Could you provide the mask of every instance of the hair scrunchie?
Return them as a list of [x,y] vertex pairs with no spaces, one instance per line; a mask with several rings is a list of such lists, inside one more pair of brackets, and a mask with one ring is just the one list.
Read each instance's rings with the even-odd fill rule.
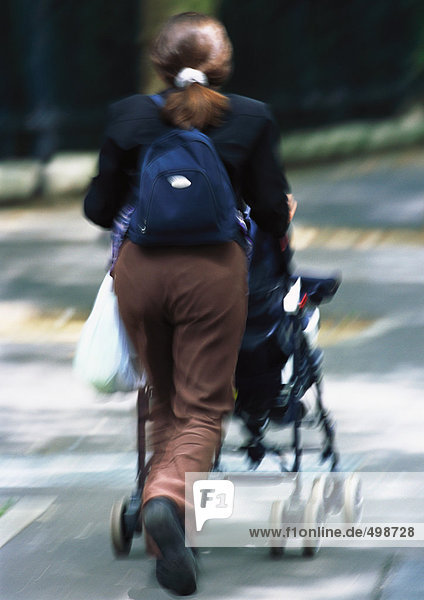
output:
[[191,68],[183,68],[176,76],[174,80],[175,87],[184,88],[194,83],[197,83],[204,86],[208,86],[209,82],[207,76],[202,71]]

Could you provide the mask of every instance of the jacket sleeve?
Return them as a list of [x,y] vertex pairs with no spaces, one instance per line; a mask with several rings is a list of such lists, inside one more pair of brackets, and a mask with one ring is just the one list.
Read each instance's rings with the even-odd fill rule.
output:
[[283,167],[278,155],[278,131],[270,113],[267,108],[265,123],[258,136],[245,166],[242,182],[243,197],[251,209],[251,216],[261,229],[271,233],[280,238],[284,236],[289,226],[289,213],[287,195],[291,191],[285,175]]
[[[87,218],[99,226],[106,228],[111,228],[115,217],[128,195],[129,189],[129,182],[124,169],[125,151],[119,147],[108,133],[110,126],[106,131],[105,138],[100,151],[98,167],[98,174],[93,178],[84,201],[84,212]],[[113,119],[113,113],[111,108],[109,111],[110,121]]]

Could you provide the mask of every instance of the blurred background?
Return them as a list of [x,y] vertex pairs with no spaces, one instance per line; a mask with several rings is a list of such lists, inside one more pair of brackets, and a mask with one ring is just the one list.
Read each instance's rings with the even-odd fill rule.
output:
[[[348,122],[363,127],[383,119],[422,116],[424,93],[424,3],[420,0],[354,0],[346,3],[334,0],[135,0],[3,0],[0,25],[2,82],[0,90],[0,159],[30,157],[45,162],[58,152],[96,150],[100,143],[107,104],[128,94],[155,91],[159,85],[146,60],[148,45],[160,25],[169,15],[188,10],[217,14],[227,27],[235,47],[235,71],[225,90],[248,95],[271,103],[283,133],[312,130]],[[411,128],[411,142],[422,142],[424,132],[415,126]]]

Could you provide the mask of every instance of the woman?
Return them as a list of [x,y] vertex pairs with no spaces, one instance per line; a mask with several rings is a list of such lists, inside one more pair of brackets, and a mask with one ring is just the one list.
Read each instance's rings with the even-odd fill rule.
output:
[[[179,594],[190,594],[196,590],[196,575],[193,554],[184,544],[183,520],[185,505],[185,472],[208,472],[220,442],[222,417],[232,411],[234,402],[233,377],[246,317],[247,281],[246,258],[242,235],[238,239],[213,245],[146,248],[125,240],[113,271],[121,315],[154,390],[154,400],[151,410],[153,460],[143,493],[143,520],[157,559],[156,575],[160,584]],[[93,181],[85,201],[85,215],[99,226],[110,228],[121,207],[135,202],[138,164],[148,145],[172,127],[200,129],[210,137],[227,170],[240,207],[249,204],[253,218],[261,228],[281,238],[285,235],[290,218],[289,188],[276,156],[277,133],[267,107],[259,102],[234,95],[224,96],[217,91],[231,73],[232,47],[223,25],[213,17],[185,12],[170,19],[158,35],[151,52],[153,63],[168,88],[161,94],[166,102],[161,111],[149,96],[136,95],[113,104],[105,140],[100,154],[99,173]]]

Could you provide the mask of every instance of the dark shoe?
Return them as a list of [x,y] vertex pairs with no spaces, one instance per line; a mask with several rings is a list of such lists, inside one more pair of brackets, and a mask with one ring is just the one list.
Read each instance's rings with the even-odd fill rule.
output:
[[175,503],[164,497],[158,497],[149,501],[144,508],[143,515],[146,529],[157,545],[162,555],[156,562],[156,577],[161,586],[181,596],[190,595],[196,591],[196,567],[195,560],[192,550],[185,546],[185,539],[184,530],[179,517]]

